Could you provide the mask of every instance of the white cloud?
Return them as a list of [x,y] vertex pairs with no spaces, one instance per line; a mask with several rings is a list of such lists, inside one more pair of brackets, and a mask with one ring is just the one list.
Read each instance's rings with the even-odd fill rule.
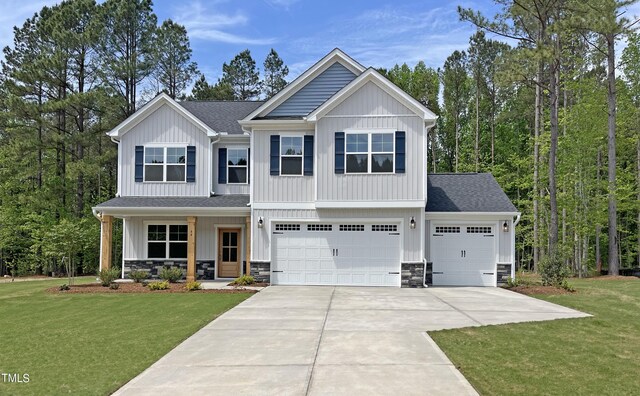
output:
[[211,6],[216,4],[207,3],[209,8],[205,7],[201,1],[193,1],[175,9],[175,21],[185,26],[191,39],[198,39],[209,41],[235,44],[258,45],[268,45],[277,41],[273,38],[253,38],[228,31],[249,25],[249,18],[238,10],[234,13],[225,13]]

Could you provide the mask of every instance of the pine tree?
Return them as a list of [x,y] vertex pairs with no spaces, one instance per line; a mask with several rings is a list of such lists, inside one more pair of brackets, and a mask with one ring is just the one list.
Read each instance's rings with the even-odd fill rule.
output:
[[256,67],[256,64],[251,55],[248,49],[241,52],[232,59],[229,64],[223,63],[223,76],[219,84],[220,88],[224,88],[223,83],[229,84],[233,91],[233,98],[236,100],[251,100],[256,98],[260,92],[260,82],[259,73]]
[[154,74],[162,90],[166,92],[173,99],[182,95],[187,86],[198,73],[197,64],[191,60],[192,52],[186,30],[182,25],[175,23],[170,19],[163,22],[157,31],[156,43],[153,56]]
[[263,93],[266,99],[268,99],[272,97],[285,87],[287,83],[286,78],[289,72],[288,68],[275,50],[272,48],[269,53],[264,62],[264,78],[262,84]]

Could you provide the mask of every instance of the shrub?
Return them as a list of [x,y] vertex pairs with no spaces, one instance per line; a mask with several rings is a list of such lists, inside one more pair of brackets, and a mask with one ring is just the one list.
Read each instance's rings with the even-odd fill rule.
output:
[[150,282],[147,287],[151,290],[164,290],[169,289],[169,282],[165,280],[165,281]]
[[542,281],[542,286],[556,286],[560,287],[569,275],[569,270],[561,256],[557,254],[551,255],[545,257],[540,261],[538,266]]
[[149,272],[142,270],[132,270],[129,274],[129,278],[133,280],[136,283],[140,283],[149,277]]
[[202,288],[202,286],[200,282],[195,281],[191,281],[186,283],[185,288],[188,291],[192,291],[201,290]]
[[61,291],[65,291],[70,290],[70,287],[66,284],[64,284],[59,287],[60,292]]
[[517,277],[515,278],[508,277],[507,280],[505,287],[510,288],[520,286],[521,282]]
[[242,275],[231,282],[232,285],[237,286],[246,286],[255,283],[255,278],[249,275]]
[[574,292],[576,291],[574,287],[565,279],[557,286],[569,292]]
[[174,267],[169,268],[165,267],[160,271],[159,276],[160,278],[170,283],[175,283],[183,278],[184,275],[182,270],[180,268]]
[[115,280],[119,278],[120,274],[120,270],[117,268],[111,268],[109,269],[104,269],[100,271],[99,276],[102,286],[107,287]]
[[109,285],[109,287],[110,289],[115,290],[119,289],[119,284],[114,282]]

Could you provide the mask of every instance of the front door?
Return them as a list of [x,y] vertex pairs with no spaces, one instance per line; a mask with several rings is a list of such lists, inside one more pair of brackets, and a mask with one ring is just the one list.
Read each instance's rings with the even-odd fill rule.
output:
[[219,229],[218,246],[218,277],[225,278],[235,278],[239,276],[240,262],[240,229]]

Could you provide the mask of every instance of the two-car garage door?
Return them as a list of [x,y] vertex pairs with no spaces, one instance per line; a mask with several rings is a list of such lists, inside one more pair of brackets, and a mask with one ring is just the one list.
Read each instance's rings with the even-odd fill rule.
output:
[[400,286],[400,245],[401,237],[399,224],[336,223],[275,223],[272,232],[272,283],[284,285],[339,285]]

